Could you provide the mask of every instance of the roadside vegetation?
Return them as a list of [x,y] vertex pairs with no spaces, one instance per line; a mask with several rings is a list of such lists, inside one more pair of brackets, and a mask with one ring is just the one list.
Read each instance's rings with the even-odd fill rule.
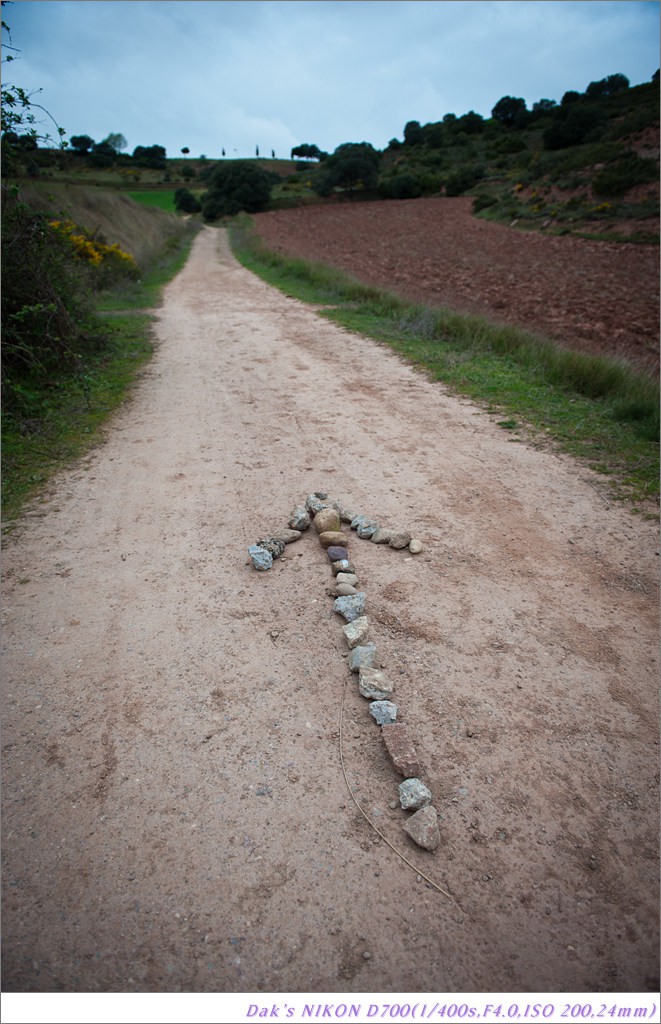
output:
[[283,256],[267,250],[252,229],[250,217],[241,214],[230,225],[230,236],[235,255],[244,265],[287,294],[319,306],[319,314],[344,327],[384,343],[456,394],[466,396],[483,406],[510,435],[513,442],[525,440],[576,456],[602,475],[605,500],[625,500],[633,509],[652,515],[659,495],[659,382],[618,361],[567,350],[542,337],[518,328],[492,324],[486,318],[416,305],[374,287],[362,284],[336,269]]
[[[2,499],[3,527],[7,527],[29,499],[43,491],[52,473],[99,441],[104,422],[123,401],[152,352],[151,332],[152,316],[146,311],[158,304],[161,287],[180,269],[195,231],[177,218],[153,211],[163,221],[156,227],[153,215],[121,195],[104,197],[103,192],[77,199],[69,192],[66,210],[51,197],[41,195],[33,206],[17,185],[3,185],[2,288],[3,345],[2,380]],[[110,211],[131,217],[134,247],[128,229],[119,232],[142,257],[140,264],[131,252],[99,231],[99,224]]]

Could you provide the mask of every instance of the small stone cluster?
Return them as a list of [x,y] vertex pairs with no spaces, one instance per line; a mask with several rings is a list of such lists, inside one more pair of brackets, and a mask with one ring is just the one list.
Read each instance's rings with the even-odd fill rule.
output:
[[388,530],[368,516],[359,514],[328,498],[325,492],[318,491],[308,496],[304,504],[293,509],[288,522],[288,529],[258,541],[248,549],[253,566],[260,571],[267,571],[283,552],[286,544],[296,541],[312,524],[329,559],[335,582],[331,593],[334,598],[334,611],[346,621],[343,630],[349,650],[348,669],[358,675],[359,693],[370,701],[369,713],[380,728],[386,750],[395,769],[405,779],[399,786],[399,801],[402,809],[413,812],[402,828],[417,845],[427,850],[434,850],[440,842],[437,811],[432,805],[432,793],[419,777],[421,769],[413,742],[406,725],[397,721],[399,707],[390,700],[395,687],[378,663],[376,646],[369,642],[369,617],[365,614],[366,592],[359,590],[359,579],[349,556],[348,545],[351,535],[340,528],[346,522],[359,538],[416,554],[422,551],[422,543],[403,530]]

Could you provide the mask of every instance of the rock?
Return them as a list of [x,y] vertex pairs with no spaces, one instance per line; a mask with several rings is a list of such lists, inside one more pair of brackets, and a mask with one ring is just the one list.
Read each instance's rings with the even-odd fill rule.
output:
[[370,539],[379,528],[378,523],[370,520],[357,527],[357,534],[362,539]]
[[[367,640],[369,633],[369,620],[367,616],[361,616],[343,627],[343,631],[350,649],[356,648],[358,645],[362,644]],[[337,583],[338,588],[343,584]]]
[[270,552],[263,548],[257,545],[253,545],[248,548],[248,552],[252,561],[254,568],[260,571],[267,571],[273,566],[273,558]]
[[371,703],[369,710],[376,723],[381,726],[387,725],[395,722],[398,710],[398,706],[388,700],[379,700]]
[[314,516],[325,508],[329,507],[329,503],[319,497],[324,493],[324,499],[328,496],[323,492],[316,492],[307,496],[305,504],[306,510]]
[[340,531],[326,531],[319,534],[319,540],[322,546],[327,549],[332,546],[340,546],[346,548],[350,536]]
[[440,837],[437,812],[433,806],[427,805],[416,811],[402,828],[417,845],[432,852],[440,844]]
[[345,547],[334,545],[332,545],[326,549],[329,559],[334,564],[341,561],[348,561],[348,551]]
[[362,667],[373,667],[376,659],[377,651],[375,644],[367,644],[354,647],[351,651],[348,664],[351,672],[358,673]]
[[257,546],[263,548],[269,552],[274,560],[278,558],[283,554],[285,547],[285,542],[273,536],[257,540]]
[[382,737],[388,753],[397,772],[406,778],[415,777],[420,774],[421,768],[415,747],[407,726],[403,723],[385,724],[382,729]]
[[399,549],[407,547],[411,540],[411,535],[406,531],[393,531],[389,543],[392,548]]
[[335,509],[326,507],[315,515],[313,523],[315,529],[318,534],[330,531],[336,532],[340,532],[340,518],[339,514]]
[[[346,556],[342,558],[334,561],[332,561],[332,571],[335,576],[342,572],[353,573],[354,569],[353,565],[350,562]],[[330,555],[332,551],[337,549],[330,548],[326,551]]]
[[334,610],[343,617],[347,622],[351,622],[360,617],[364,611],[366,596],[364,592],[359,592],[354,595],[339,597],[334,601]]
[[354,517],[351,522],[350,527],[353,530],[357,530],[359,526],[363,526],[370,521],[369,517],[363,514],[359,514]]
[[357,588],[348,584],[342,583],[337,585],[333,590],[333,596],[348,596],[357,594],[358,592]]
[[311,517],[307,510],[301,506],[297,506],[292,512],[288,524],[288,528],[298,531],[304,531],[308,529],[311,523]]
[[411,539],[409,546],[409,550],[412,554],[416,554],[420,553],[423,549],[422,542],[418,539]]
[[300,530],[290,529],[279,531],[273,535],[274,539],[281,541],[286,545],[294,542],[300,539],[302,533]]
[[359,691],[361,695],[370,700],[387,700],[393,692],[394,686],[391,680],[388,679],[381,670],[373,667],[361,667],[359,674]]
[[338,572],[336,579],[336,584],[344,583],[348,584],[352,586],[356,586],[358,582],[358,578],[355,574],[346,572]]
[[424,783],[418,778],[413,777],[407,779],[399,785],[399,796],[401,808],[407,810],[414,809],[418,809],[431,803],[432,797],[432,793]]
[[393,531],[380,527],[371,535],[371,542],[379,544],[389,543]]
[[332,507],[339,513],[341,521],[349,524],[354,519],[356,514],[354,511],[347,509],[339,502],[336,501],[332,503]]

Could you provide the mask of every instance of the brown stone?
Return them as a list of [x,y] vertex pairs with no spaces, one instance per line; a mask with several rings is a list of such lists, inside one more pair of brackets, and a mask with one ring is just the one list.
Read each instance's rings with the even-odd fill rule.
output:
[[416,750],[407,727],[404,723],[394,723],[382,726],[382,736],[389,755],[397,772],[406,778],[410,778],[419,776],[421,769]]
[[409,532],[405,531],[393,531],[390,538],[389,546],[396,549],[401,549],[406,547],[410,544],[411,536]]
[[438,826],[438,817],[437,812],[433,806],[427,804],[411,816],[402,828],[417,845],[432,852],[440,844],[440,834]]
[[332,508],[325,508],[316,514],[313,521],[314,528],[318,534],[330,531],[340,532],[340,515],[338,511]]
[[346,548],[349,539],[349,535],[340,531],[326,531],[319,534],[319,540],[323,548],[328,548],[332,546],[337,546]]

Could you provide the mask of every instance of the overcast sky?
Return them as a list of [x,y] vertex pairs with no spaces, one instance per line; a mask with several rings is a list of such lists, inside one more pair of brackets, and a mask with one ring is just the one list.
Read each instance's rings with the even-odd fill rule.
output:
[[472,109],[486,117],[504,94],[524,98],[529,106],[540,98],[559,100],[568,88],[583,92],[590,82],[614,73],[626,74],[633,86],[649,80],[659,65],[659,3],[654,0],[300,0],[78,0],[19,0],[3,7],[3,20],[11,25],[11,43],[21,51],[12,65],[5,65],[5,80],[42,93],[37,97],[69,135],[86,134],[99,142],[110,133],[123,133],[129,154],[138,145],[162,144],[172,158],[186,145],[194,156],[254,156],[257,145],[262,156],[288,157],[292,146],[308,141],[331,153],[342,142],[368,141],[380,150],[402,135],[406,121],[437,122],[447,113],[463,114]]

